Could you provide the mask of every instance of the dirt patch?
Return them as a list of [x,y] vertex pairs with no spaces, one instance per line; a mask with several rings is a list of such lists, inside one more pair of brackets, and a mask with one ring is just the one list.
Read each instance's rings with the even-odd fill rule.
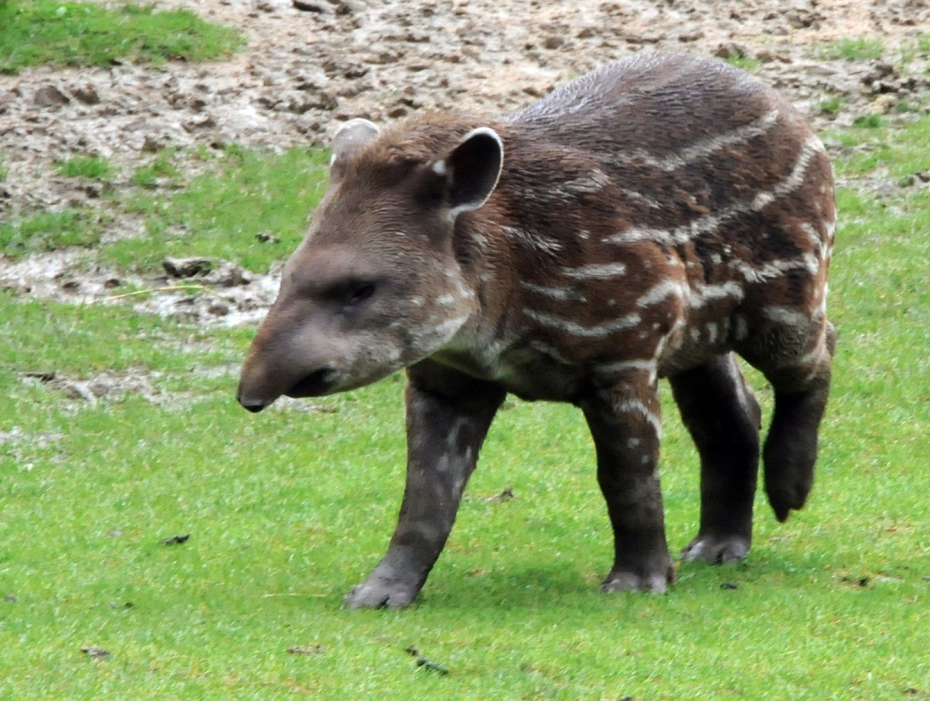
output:
[[145,276],[124,273],[112,267],[94,264],[92,252],[81,249],[68,249],[27,257],[13,261],[0,261],[0,289],[26,296],[76,304],[128,304],[140,311],[192,322],[231,326],[256,324],[276,297],[280,281],[280,271],[278,265],[267,276],[247,272],[227,261],[210,259],[210,268],[184,277],[167,273]]
[[[748,1],[726,8],[711,0],[624,1],[590,0],[551,4],[513,0],[375,2],[371,0],[312,0],[309,11],[296,10],[290,0],[161,0],[159,8],[187,7],[210,19],[239,28],[248,38],[248,49],[225,62],[154,67],[123,64],[107,68],[57,70],[43,66],[0,78],[0,146],[8,175],[0,184],[0,217],[72,206],[107,207],[104,189],[124,186],[130,168],[161,148],[230,144],[281,150],[299,144],[325,143],[335,122],[360,115],[384,123],[424,109],[463,109],[498,114],[531,102],[556,85],[631,52],[656,49],[744,57],[758,61],[757,74],[781,90],[820,126],[837,119],[842,125],[865,113],[893,111],[896,102],[927,88],[926,59],[914,60],[905,70],[885,61],[838,61],[825,59],[823,50],[829,41],[852,37],[876,38],[891,58],[930,27],[930,4],[923,0],[828,0]],[[0,259],[0,283],[25,294],[87,303],[111,295],[115,270],[96,269],[78,274],[74,261],[81,253],[62,252],[15,262]],[[255,322],[273,298],[277,282],[273,275],[218,292],[220,299],[158,295],[132,301],[139,309],[231,324]],[[108,185],[57,176],[53,162],[76,153],[96,154],[113,160],[120,175]],[[139,219],[116,211],[106,236],[142,235]],[[835,116],[818,110],[826,96],[841,96],[844,108]],[[157,288],[163,281],[133,278],[125,283]]]
[[131,395],[138,395],[155,404],[163,403],[167,396],[153,385],[152,380],[160,378],[161,374],[150,374],[131,373],[123,374],[103,373],[86,380],[72,378],[54,371],[25,372],[23,376],[24,381],[41,383],[75,403],[95,405],[99,402],[119,402]]

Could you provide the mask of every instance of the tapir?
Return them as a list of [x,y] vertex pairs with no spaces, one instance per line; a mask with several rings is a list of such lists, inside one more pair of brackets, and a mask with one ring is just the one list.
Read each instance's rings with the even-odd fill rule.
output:
[[508,393],[527,400],[569,402],[582,410],[594,441],[598,479],[614,534],[614,561],[601,589],[665,592],[675,573],[666,538],[658,466],[661,427],[658,380],[665,377],[700,455],[700,525],[682,558],[713,563],[739,561],[749,553],[760,448],[760,408],[738,365],[737,356],[760,371],[773,388],[774,410],[762,452],[765,492],[779,522],[804,505],[812,486],[819,428],[828,397],[836,334],[825,313],[836,217],[832,167],[821,141],[790,103],[759,80],[722,62],[690,56],[643,53],[612,63],[570,82],[541,100],[502,118],[455,112],[422,112],[383,129],[364,119],[349,120],[333,135],[330,184],[303,240],[284,266],[279,294],[255,337],[241,373],[237,401],[258,413],[281,396],[315,397],[353,390],[406,368],[407,477],[399,519],[386,554],[365,582],[348,592],[347,607],[403,607],[413,602],[443,548],[491,422]]

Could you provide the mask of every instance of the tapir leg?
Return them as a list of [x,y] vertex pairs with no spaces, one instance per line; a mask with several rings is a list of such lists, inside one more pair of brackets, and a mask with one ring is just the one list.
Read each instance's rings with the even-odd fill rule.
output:
[[398,522],[387,553],[366,581],[349,592],[344,601],[349,608],[378,607],[401,608],[411,603],[419,592],[450,534],[465,486],[475,467],[479,450],[505,393],[497,386],[462,376],[425,361],[409,369],[406,398],[408,457],[406,486]]
[[794,362],[773,363],[774,367],[761,368],[774,388],[775,396],[774,416],[763,450],[765,489],[777,519],[783,522],[788,518],[790,510],[803,508],[812,486],[818,445],[818,431],[828,398],[836,336],[833,325],[825,321],[820,334],[811,338],[807,352]]
[[673,393],[684,422],[697,446],[701,463],[701,511],[699,532],[683,552],[684,560],[703,560],[711,564],[740,561],[748,554],[751,541],[753,504],[758,472],[761,412],[754,395],[744,379],[733,354],[726,354],[698,367],[670,378]]
[[613,567],[601,586],[604,591],[635,590],[663,593],[674,580],[674,572],[666,541],[662,499],[658,470],[660,430],[660,411],[656,383],[633,377],[604,388],[596,389],[578,402],[585,414],[596,448],[598,481],[605,498],[614,533],[615,554]]

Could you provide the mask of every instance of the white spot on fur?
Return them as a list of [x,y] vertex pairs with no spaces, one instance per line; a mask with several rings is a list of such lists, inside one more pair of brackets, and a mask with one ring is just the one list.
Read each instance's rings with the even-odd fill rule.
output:
[[624,399],[617,405],[616,410],[619,413],[636,413],[642,416],[653,428],[657,437],[661,438],[661,422],[657,414],[652,411],[641,401],[637,399]]
[[715,232],[720,225],[742,214],[760,211],[776,200],[796,190],[803,182],[810,164],[814,157],[824,151],[823,143],[812,134],[803,144],[797,161],[791,173],[769,190],[759,193],[750,201],[738,202],[722,209],[719,213],[696,218],[684,225],[670,229],[659,229],[648,227],[633,227],[605,239],[606,243],[627,244],[642,241],[660,242],[669,245],[681,245],[704,234]]
[[535,340],[530,342],[530,347],[553,359],[562,364],[569,365],[574,364],[573,361],[569,360],[556,349],[540,341]]
[[655,383],[657,378],[657,366],[655,357],[645,359],[637,359],[607,363],[597,366],[599,372],[608,374],[615,373],[623,373],[632,371],[647,372],[649,385]]
[[590,264],[572,268],[563,268],[562,271],[567,277],[578,280],[593,280],[608,279],[623,276],[626,271],[626,267],[623,263],[615,262],[616,263],[598,264]]
[[572,320],[524,308],[523,313],[541,325],[560,330],[575,336],[590,338],[596,338],[608,336],[616,332],[634,327],[641,321],[641,317],[634,313],[606,322],[589,327],[583,326]]
[[735,259],[730,261],[730,265],[734,268],[749,282],[756,283],[765,282],[782,276],[787,272],[794,270],[806,270],[813,275],[819,271],[820,263],[816,256],[810,253],[805,253],[799,258],[794,259],[769,261],[758,267],[754,267],[744,261]]
[[763,313],[765,317],[777,323],[798,327],[804,327],[810,323],[810,317],[806,314],[788,307],[774,305],[763,308]]
[[610,178],[600,169],[595,168],[590,171],[573,179],[560,183],[551,189],[551,194],[557,197],[567,199],[576,197],[580,195],[596,193],[602,190],[611,184]]
[[738,301],[743,299],[745,293],[743,287],[738,283],[732,281],[716,285],[696,286],[692,289],[688,299],[690,308],[699,308],[713,301],[726,298],[732,298]]
[[663,209],[663,205],[653,198],[636,191],[628,189],[620,189],[619,192],[626,198],[640,203],[652,209]]
[[573,301],[585,301],[585,297],[577,291],[567,287],[547,286],[539,285],[529,282],[521,281],[521,287],[527,290],[555,300],[564,301],[570,300]]
[[684,297],[686,293],[686,288],[684,284],[676,280],[666,280],[655,285],[636,301],[637,306],[643,308],[659,302],[671,296]]
[[736,341],[742,341],[746,339],[748,335],[748,326],[745,317],[739,315],[735,317],[735,326],[734,337]]
[[535,233],[528,232],[520,228],[508,226],[502,226],[501,228],[507,236],[523,245],[547,254],[553,254],[562,250],[562,245],[557,241],[545,237]]
[[776,109],[746,124],[736,128],[729,132],[706,138],[686,147],[677,153],[659,156],[643,150],[635,151],[622,156],[627,159],[635,159],[665,171],[672,171],[683,167],[694,161],[705,158],[720,150],[729,146],[741,144],[766,133],[776,124],[780,112]]

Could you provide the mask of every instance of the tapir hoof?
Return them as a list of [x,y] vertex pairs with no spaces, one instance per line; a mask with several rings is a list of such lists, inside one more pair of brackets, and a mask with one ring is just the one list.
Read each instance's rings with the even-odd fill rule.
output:
[[601,586],[601,591],[606,593],[622,591],[638,591],[656,594],[662,594],[666,593],[668,586],[674,583],[675,576],[673,567],[670,562],[667,566],[650,573],[636,573],[628,571],[613,571],[606,577]]
[[699,535],[682,551],[682,560],[690,562],[700,560],[712,565],[737,563],[747,557],[750,547],[750,539],[741,535]]
[[787,520],[792,510],[800,510],[805,504],[811,489],[811,479],[799,479],[790,484],[786,479],[775,484],[766,483],[766,490],[769,502],[778,521],[783,523]]
[[378,577],[372,577],[365,582],[353,588],[345,597],[344,603],[347,609],[376,608],[385,608],[400,609],[409,606],[417,596],[419,588],[396,580],[389,580]]

